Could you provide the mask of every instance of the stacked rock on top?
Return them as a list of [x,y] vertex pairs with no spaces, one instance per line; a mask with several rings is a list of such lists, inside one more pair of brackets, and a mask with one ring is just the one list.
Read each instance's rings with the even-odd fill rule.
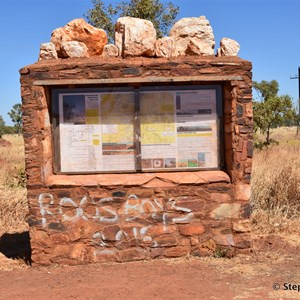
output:
[[[184,18],[176,22],[170,31],[170,35],[157,40],[156,31],[152,22],[138,18],[128,17],[122,17],[117,20],[115,35],[115,44],[107,44],[108,40],[106,32],[102,29],[96,28],[89,24],[82,18],[73,20],[64,26],[56,29],[52,33],[50,42],[41,44],[40,49],[39,60],[65,58],[81,58],[95,56],[100,56],[104,58],[111,57],[131,57],[135,56],[158,57],[164,57],[168,58],[173,57],[190,55],[205,56],[211,56],[215,55],[214,51],[215,43],[213,31],[209,22],[204,15],[199,17]],[[217,56],[237,56],[240,46],[236,41],[228,38],[223,38],[220,43],[220,47],[217,51]]]

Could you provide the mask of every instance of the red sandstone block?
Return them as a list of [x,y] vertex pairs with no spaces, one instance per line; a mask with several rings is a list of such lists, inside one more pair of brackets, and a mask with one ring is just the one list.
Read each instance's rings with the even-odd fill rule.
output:
[[[145,226],[141,224],[136,222],[137,221],[136,219],[133,221],[128,221],[124,220],[120,225],[121,231],[123,234],[122,236],[126,236],[128,238],[136,238],[144,235],[145,232],[147,227],[150,223],[146,223],[148,224]],[[143,219],[140,220],[142,222]]]
[[240,213],[241,205],[236,203],[230,204],[226,203],[222,203],[215,209],[211,212],[210,217],[217,220],[230,219],[230,218],[233,219],[239,218]]
[[252,168],[253,167],[248,167],[246,168],[245,168],[244,172],[247,174],[251,174]]
[[56,245],[51,252],[51,256],[55,258],[61,256],[67,256],[68,258],[70,251],[70,247],[71,249],[70,245],[67,245],[63,244],[61,245]]
[[247,156],[251,158],[253,157],[253,141],[251,140],[249,140],[247,144]]
[[[206,189],[207,188],[198,187],[197,188],[193,188],[189,189],[189,194],[187,194],[192,196],[194,193],[196,196],[200,196],[201,199],[210,200],[211,198],[211,191]],[[227,186],[227,184],[223,185],[226,186]]]
[[41,253],[37,254],[33,252],[32,255],[31,260],[32,258],[32,263],[35,264],[33,263],[38,263],[40,265],[50,265],[52,263],[51,258],[50,256],[46,255],[43,253]]
[[179,245],[182,246],[190,246],[191,244],[191,242],[189,238],[182,238],[180,241]]
[[243,150],[244,139],[241,137],[239,137],[237,149],[237,151],[242,152]]
[[239,128],[239,126],[237,125],[234,126],[235,131],[235,135],[236,133],[238,135],[240,131]]
[[79,262],[81,261],[85,261],[86,255],[87,254],[86,245],[82,243],[77,243],[79,244],[76,244],[72,247],[70,255],[70,258],[74,259]]
[[50,238],[53,243],[56,244],[68,243],[70,240],[70,238],[68,234],[62,233],[63,234],[59,233],[51,233]]
[[160,236],[159,236],[154,239],[153,240],[151,247],[169,247],[176,246],[178,244],[177,240],[175,236],[171,234],[165,234]]
[[178,182],[181,184],[191,184],[196,183],[200,179],[202,178],[199,178],[196,174],[192,173],[186,173],[184,174],[183,174],[181,178],[180,178]]
[[151,174],[127,174],[125,178],[124,177],[124,181],[123,185],[126,186],[138,186],[146,184],[155,178],[155,174],[153,173],[149,173]]
[[162,248],[152,248],[150,251],[150,256],[151,258],[155,258],[163,256],[164,249]]
[[249,126],[251,125],[247,126],[240,126],[239,128],[239,132],[242,134],[251,134],[253,131],[253,126]]
[[123,206],[118,210],[118,214],[119,216],[124,215],[128,217],[140,216],[143,212],[141,199],[140,199],[136,197],[128,197],[125,204],[121,205]]
[[187,213],[176,212],[172,213],[168,213],[167,223],[170,224],[185,224],[190,223],[193,217],[194,217],[193,213]]
[[30,231],[30,237],[32,242],[37,243],[39,244],[41,248],[42,248],[49,245],[51,243],[51,239],[50,241],[48,233],[42,230],[37,230],[33,228]]
[[177,185],[171,182],[164,181],[160,179],[156,178],[155,178],[150,181],[144,184],[143,183],[143,187],[151,188],[158,187],[174,187]]
[[131,249],[126,249],[119,252],[120,261],[125,262],[136,260],[142,260],[146,258],[147,257],[147,253],[144,249],[140,248],[129,248]]
[[238,200],[246,201],[250,201],[249,200],[251,196],[251,188],[249,184],[239,184],[235,186],[236,191],[235,194],[235,198]]
[[178,247],[173,247],[165,249],[164,252],[164,256],[167,257],[179,257],[188,255],[190,251],[190,247],[186,246],[176,246]]
[[107,198],[111,197],[111,194],[109,190],[96,189],[94,190],[90,188],[88,193],[90,198],[95,200],[103,198]]
[[74,181],[72,180],[72,176],[62,175],[50,175],[46,180],[46,185],[49,186],[53,186],[55,185],[60,186],[58,185],[72,186],[76,185]]
[[244,163],[245,168],[252,167],[252,158],[247,158],[247,159]]
[[179,230],[180,233],[185,236],[189,236],[200,235],[204,233],[205,231],[205,229],[203,225],[201,224],[186,224],[184,225],[180,225],[178,226]]
[[[129,239],[123,239],[115,244],[116,248],[120,249],[121,250],[127,249],[133,247],[138,246],[142,244],[144,245],[147,243],[143,243],[140,238],[133,238]],[[128,238],[127,236],[126,238]]]
[[243,146],[242,155],[242,159],[244,162],[247,158],[247,145],[248,141],[243,141]]
[[227,173],[226,173],[222,171],[203,171],[199,173],[198,176],[206,180],[207,183],[212,183],[223,182],[230,183],[230,179]]
[[240,170],[231,170],[231,175],[233,176],[231,176],[234,182],[237,182],[242,180],[243,178],[243,176],[244,174],[242,169],[238,169]]
[[84,238],[90,238],[93,234],[95,232],[99,230],[99,223],[95,222],[91,220],[90,221],[86,221],[82,219],[79,219],[75,221],[77,222],[67,222],[63,223],[67,226],[68,233],[71,241],[75,241]]
[[104,263],[111,262],[116,262],[118,261],[118,257],[114,250],[107,249],[95,249],[93,252],[93,261],[96,262]]
[[225,193],[212,193],[211,196],[211,200],[217,202],[231,202],[232,200],[231,196],[229,194]]
[[169,173],[160,173],[156,174],[156,177],[160,179],[169,181],[175,183],[179,183],[180,178],[183,176],[181,172],[171,172]]
[[115,225],[105,226],[102,232],[103,239],[106,241],[116,241],[116,237],[119,231],[120,231],[120,227],[117,225]]
[[[176,200],[176,205],[174,210],[178,211],[182,211],[186,213],[188,213],[194,211],[203,210],[204,206],[204,200],[196,199],[187,199],[183,198],[177,201]],[[206,200],[210,200],[210,197],[209,199]]]
[[110,74],[111,78],[121,78],[122,76],[121,70],[110,70]]
[[175,225],[168,225],[158,224],[150,227],[147,231],[147,235],[151,236],[152,238],[163,235],[163,234],[172,233],[176,231],[177,229]]
[[240,152],[236,152],[235,155],[235,161],[236,163],[240,163],[242,159],[242,153]]
[[220,235],[213,236],[213,240],[215,241],[217,245],[224,246],[235,246],[234,236],[231,234],[223,234],[225,235],[220,234]]
[[[148,198],[146,199],[151,199],[152,202],[152,199],[156,198],[155,195],[154,190],[149,188],[145,189],[141,187],[133,187],[131,188],[126,190],[126,192],[124,191],[125,194],[124,197],[128,194],[129,195],[136,195],[138,198],[143,199]],[[162,199],[158,199],[158,201],[162,202]],[[113,194],[116,195],[117,192]],[[139,173],[138,175],[140,175]],[[163,188],[162,190],[164,190]]]
[[250,103],[246,103],[245,106],[245,116],[251,118],[253,117],[253,113],[252,102],[248,102]]

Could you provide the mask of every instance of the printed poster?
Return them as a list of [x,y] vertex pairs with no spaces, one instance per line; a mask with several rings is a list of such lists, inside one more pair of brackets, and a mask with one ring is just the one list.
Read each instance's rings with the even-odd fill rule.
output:
[[94,93],[88,94],[61,94],[59,100],[60,124],[60,145],[61,167],[61,172],[87,172],[129,170],[135,170],[134,138],[133,133],[134,107],[134,99],[132,93],[112,93],[108,94]]
[[101,143],[101,125],[82,125],[64,124],[60,124],[60,139],[61,161],[61,172],[86,172],[97,171],[102,169],[102,161],[100,155],[102,146]]
[[114,94],[110,93],[101,95],[102,145],[103,171],[126,170],[135,170],[135,157],[134,134],[134,124],[135,106],[134,93],[122,93]]
[[143,93],[141,97],[141,138],[142,160],[142,169],[145,170],[187,168],[211,168],[218,167],[217,126],[216,101],[216,94],[215,90],[195,90],[191,91],[185,91],[151,92]]
[[173,92],[154,92],[149,92],[140,93],[140,117],[141,139],[141,144],[142,170],[153,169],[176,168],[176,131],[175,114],[176,112]]
[[188,91],[176,92],[176,115],[177,137],[178,146],[177,149],[177,164],[178,168],[211,168],[218,167],[217,119],[216,108],[216,90],[201,90],[199,91]]

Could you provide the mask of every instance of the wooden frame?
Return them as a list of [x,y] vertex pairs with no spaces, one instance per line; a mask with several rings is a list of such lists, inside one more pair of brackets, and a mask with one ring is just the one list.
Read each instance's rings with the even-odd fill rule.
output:
[[[101,86],[93,86],[89,88],[84,88],[81,86],[69,88],[51,88],[52,116],[53,141],[54,165],[54,174],[85,174],[118,173],[147,172],[191,171],[208,170],[218,170],[224,166],[224,156],[223,125],[223,116],[222,93],[222,85],[187,85],[185,81],[183,86],[176,84],[173,86],[159,85],[159,82],[156,82],[156,85],[139,86],[131,87],[111,87],[109,88]],[[140,127],[140,99],[139,92],[164,91],[185,91],[188,90],[216,90],[216,110],[218,127],[217,132],[218,149],[217,153],[218,157],[218,168],[182,168],[168,169],[142,170],[141,161],[141,142],[140,138],[141,134]],[[101,171],[69,172],[62,172],[60,165],[60,139],[58,127],[59,125],[59,113],[58,100],[59,94],[78,93],[107,93],[112,92],[132,92],[134,95],[135,108],[134,119],[134,134],[135,156],[135,164],[136,166],[135,171]]]

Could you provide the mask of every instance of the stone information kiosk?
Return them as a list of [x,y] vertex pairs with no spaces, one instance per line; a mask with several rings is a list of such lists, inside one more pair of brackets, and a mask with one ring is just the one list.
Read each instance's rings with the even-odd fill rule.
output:
[[[152,24],[148,21],[126,17],[118,19],[115,45],[106,45],[107,39],[104,30],[94,28],[81,19],[76,19],[52,33],[51,42],[42,44],[39,61],[20,70],[23,107],[23,132],[25,142],[30,234],[33,262],[40,264],[60,263],[71,264],[94,262],[117,262],[168,257],[213,255],[219,253],[230,255],[249,250],[250,179],[253,148],[252,141],[252,100],[251,63],[236,57],[239,46],[234,40],[223,39],[218,54],[214,55],[214,41],[211,27],[205,17],[182,19],[173,26],[169,37],[151,41]],[[132,38],[130,29],[133,25],[141,30]],[[187,40],[186,28],[197,32]]]

